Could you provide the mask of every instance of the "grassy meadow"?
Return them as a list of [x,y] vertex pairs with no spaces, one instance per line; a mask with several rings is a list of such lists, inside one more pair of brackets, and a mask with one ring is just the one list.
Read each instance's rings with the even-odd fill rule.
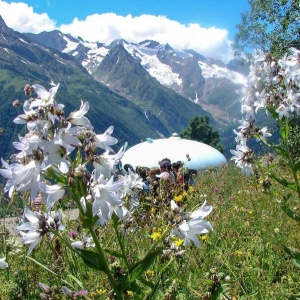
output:
[[[196,183],[177,203],[191,210],[203,203],[206,198],[208,204],[213,206],[213,211],[207,218],[215,230],[200,237],[202,247],[198,248],[191,244],[183,255],[180,250],[186,249],[178,243],[178,251],[172,255],[160,255],[139,280],[136,289],[126,291],[125,299],[148,299],[151,290],[153,299],[233,299],[297,299],[296,295],[300,295],[300,273],[293,261],[284,250],[282,244],[299,249],[300,235],[299,223],[289,218],[280,207],[280,202],[288,192],[280,185],[272,181],[263,173],[247,177],[241,174],[239,169],[230,164],[218,170],[208,170],[198,174],[195,179]],[[27,257],[27,247],[22,246],[17,236],[9,236],[2,223],[0,241],[0,255],[5,254],[9,267],[0,271],[0,299],[100,299],[113,299],[109,283],[102,272],[88,268],[77,255],[58,239],[46,237],[34,250],[31,255]],[[126,224],[120,237],[124,240],[126,254],[129,265],[145,255],[160,237],[166,225],[167,213],[165,208],[169,205],[161,196],[155,202],[146,195],[141,193],[139,206],[132,221]],[[111,225],[96,230],[104,249],[116,249],[107,253],[107,258],[117,280],[122,280],[127,266],[117,257],[120,250]],[[77,220],[68,221],[64,219],[67,230],[63,233],[66,240],[76,236],[84,236],[85,231]],[[13,211],[19,204],[16,199],[9,207],[2,201],[1,211]],[[299,201],[295,193],[290,200],[291,207],[299,213]],[[284,165],[277,161],[275,167],[277,172],[289,177]],[[82,291],[69,297],[61,292],[62,285],[73,291]],[[39,283],[45,284],[44,290],[40,288]]]

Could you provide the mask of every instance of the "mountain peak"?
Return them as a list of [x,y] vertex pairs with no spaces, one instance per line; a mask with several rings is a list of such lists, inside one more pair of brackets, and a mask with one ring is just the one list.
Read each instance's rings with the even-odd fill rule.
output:
[[173,49],[167,42],[164,46],[165,51],[173,51]]
[[145,40],[143,41],[139,43],[138,42],[138,46],[143,46],[147,48],[154,49],[158,48],[160,45],[157,41],[151,40]]
[[119,38],[121,39],[116,39],[111,42],[110,47],[113,47],[120,44],[123,46],[126,44],[128,44],[128,42],[123,39]]
[[6,24],[1,15],[0,16],[0,28],[1,30],[5,28],[8,28]]

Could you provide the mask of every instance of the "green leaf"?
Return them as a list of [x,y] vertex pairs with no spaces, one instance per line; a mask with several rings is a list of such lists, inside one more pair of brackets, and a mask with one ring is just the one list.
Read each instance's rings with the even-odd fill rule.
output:
[[121,290],[123,290],[127,287],[139,277],[147,270],[149,269],[153,262],[160,253],[161,255],[162,249],[158,249],[158,250],[152,252],[147,255],[140,261],[131,267],[128,271],[128,276],[123,279],[125,280],[120,282],[120,286]]
[[162,251],[163,250],[159,249],[155,251],[150,253],[143,259],[139,262],[133,266],[131,267],[129,271],[131,275],[130,277],[131,282],[133,282],[133,281],[147,270],[149,269],[155,259]]
[[[140,282],[152,289],[154,289],[154,288],[156,284],[151,283],[153,282],[148,281],[141,277],[141,278],[138,279]],[[160,281],[160,278],[157,280]]]
[[56,171],[51,167],[52,168],[48,168],[46,171],[43,172],[43,176],[52,180],[55,181],[56,184],[60,184],[64,186],[68,185],[67,184],[67,176],[61,173],[59,173]]
[[271,107],[268,107],[267,109],[272,117],[272,118],[276,120],[277,119],[278,119],[279,114],[277,113],[275,108]]
[[59,276],[57,274],[41,263],[33,258],[29,256],[26,256],[26,259],[33,261],[35,263],[46,270],[50,273],[55,276]]
[[288,298],[286,299],[291,300],[300,300],[300,295],[291,295],[286,297]]
[[112,217],[111,218],[113,222],[114,227],[117,228],[118,226],[119,224],[120,226],[121,222],[119,218],[116,214],[117,213],[113,213]]
[[275,173],[270,173],[269,176],[285,187],[291,189],[295,191],[297,191],[297,187],[295,183],[293,182],[291,182],[274,174]]
[[286,204],[287,203],[281,203],[281,207],[282,209],[288,216],[296,221],[300,222],[300,214],[297,213],[290,209]]
[[105,272],[105,269],[101,260],[98,254],[95,252],[89,250],[81,249],[76,249],[76,251],[81,257],[86,265],[91,268]]
[[287,154],[285,150],[282,146],[278,145],[274,145],[273,147],[272,145],[272,149],[276,152],[275,153],[283,157],[287,157]]
[[116,251],[108,249],[104,249],[105,252],[116,257],[121,258],[123,257],[122,254]]
[[289,255],[291,258],[295,266],[300,269],[300,252],[296,252],[296,251],[282,244],[282,246],[287,254],[289,254]]
[[293,169],[296,173],[300,168],[300,158],[294,165]]
[[289,130],[289,129],[287,125],[285,126],[282,128],[281,127],[280,134],[281,138],[286,139],[288,138]]
[[92,203],[86,201],[86,211],[84,215],[83,216],[83,221],[82,226],[85,228],[89,228],[93,226],[94,226],[98,219],[97,215],[95,216],[93,216],[92,209]]
[[150,294],[147,296],[146,300],[156,299],[153,297],[155,297],[157,290],[161,281],[161,278],[159,278],[153,287]]
[[218,297],[222,295],[224,291],[222,285],[219,284],[216,289],[214,293],[211,295],[211,299],[214,300],[216,300],[220,298]]
[[78,165],[82,164],[82,156],[80,151],[77,151],[75,159],[75,165],[77,165],[78,167]]
[[78,286],[82,289],[84,289],[84,286],[82,282],[74,276],[72,274],[68,274],[67,277],[71,278],[72,280],[76,282]]

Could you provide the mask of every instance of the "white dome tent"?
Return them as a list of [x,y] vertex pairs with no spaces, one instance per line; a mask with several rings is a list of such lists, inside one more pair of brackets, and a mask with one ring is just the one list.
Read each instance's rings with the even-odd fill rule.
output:
[[[159,166],[158,162],[164,158],[169,158],[172,163],[179,161],[183,162],[185,167],[198,171],[207,169],[213,167],[218,167],[227,163],[225,156],[220,152],[214,148],[206,144],[192,140],[182,139],[175,133],[170,138],[160,139],[149,139],[145,142],[140,143],[128,149],[125,153],[122,159],[122,166],[130,164],[135,170],[137,166],[150,168]],[[190,161],[186,158],[188,153]]]

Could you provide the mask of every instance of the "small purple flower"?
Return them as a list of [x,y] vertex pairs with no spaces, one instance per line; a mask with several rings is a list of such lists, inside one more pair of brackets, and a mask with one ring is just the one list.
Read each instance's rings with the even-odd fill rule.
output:
[[232,196],[231,194],[228,198],[229,202],[230,201],[232,200]]
[[125,271],[122,267],[119,271],[120,274],[123,275],[125,274]]
[[72,295],[75,297],[80,296],[85,296],[89,293],[88,292],[87,290],[80,290],[76,292]]
[[74,240],[76,238],[78,233],[76,232],[78,231],[72,230],[69,234]]

